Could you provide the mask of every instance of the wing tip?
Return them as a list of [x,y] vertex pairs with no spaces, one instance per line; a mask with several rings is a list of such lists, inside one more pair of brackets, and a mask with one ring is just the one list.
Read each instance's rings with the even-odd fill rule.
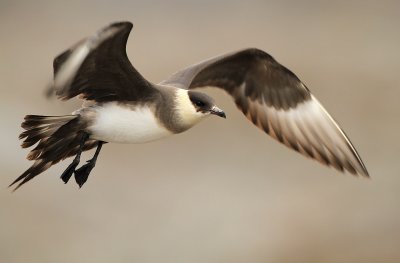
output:
[[132,22],[128,21],[119,21],[111,23],[108,27],[111,28],[123,28],[131,30],[133,27],[134,26]]
[[347,173],[349,173],[354,176],[369,179],[371,178],[369,173],[363,163],[359,163],[356,165],[355,165],[348,163],[347,166],[341,166],[340,165],[341,169],[335,166],[334,167],[331,163],[326,165],[344,174]]
[[368,178],[370,178],[370,175],[365,165],[361,159],[361,158],[357,152],[356,150],[355,150],[358,157],[359,163],[360,167],[361,165],[361,169],[360,173],[363,177]]
[[363,168],[362,171],[359,171],[358,174],[362,176],[364,178],[370,179],[371,178],[369,173],[363,164]]

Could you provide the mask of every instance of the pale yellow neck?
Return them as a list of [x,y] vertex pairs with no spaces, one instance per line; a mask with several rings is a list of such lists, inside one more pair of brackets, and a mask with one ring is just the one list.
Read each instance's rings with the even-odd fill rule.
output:
[[175,106],[178,113],[181,124],[188,127],[189,128],[196,124],[207,115],[204,114],[200,112],[196,111],[196,109],[192,103],[188,95],[188,91],[183,89],[177,89],[176,94],[176,99],[175,97],[176,102]]

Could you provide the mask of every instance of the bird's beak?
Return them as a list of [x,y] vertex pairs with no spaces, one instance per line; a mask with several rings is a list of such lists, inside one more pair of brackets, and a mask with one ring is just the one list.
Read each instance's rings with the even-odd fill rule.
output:
[[226,118],[225,112],[219,108],[215,106],[214,105],[210,111],[211,114],[216,115],[220,117]]

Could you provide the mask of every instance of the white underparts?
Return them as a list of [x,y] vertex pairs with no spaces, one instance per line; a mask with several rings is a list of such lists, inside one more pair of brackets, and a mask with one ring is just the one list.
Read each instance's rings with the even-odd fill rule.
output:
[[146,106],[140,107],[129,107],[114,102],[110,102],[102,105],[95,108],[96,116],[93,124],[89,129],[92,134],[91,138],[102,141],[118,143],[143,143],[159,139],[173,134],[168,130],[162,126],[158,119],[156,118],[152,109]]

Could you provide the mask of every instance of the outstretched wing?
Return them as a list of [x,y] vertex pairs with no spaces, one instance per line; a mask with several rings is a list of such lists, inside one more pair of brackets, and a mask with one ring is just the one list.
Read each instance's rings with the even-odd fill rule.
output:
[[213,58],[179,71],[160,84],[173,86],[185,89],[191,89],[209,86],[221,88],[230,94],[234,99],[236,104],[242,111],[254,124],[280,142],[308,157],[315,159],[326,165],[332,166],[341,171],[346,170],[353,174],[369,175],[361,159],[350,141],[334,120],[294,73],[280,64],[268,54],[258,49],[247,49]]
[[53,63],[54,71],[54,80],[53,87],[59,98],[66,100],[79,95],[88,100],[94,100],[99,102],[120,100],[118,101],[134,101],[139,98],[142,100],[153,95],[156,91],[149,82],[142,77],[131,64],[126,53],[126,45],[129,34],[133,26],[131,22],[121,22],[112,24],[100,30],[94,35],[79,42],[72,47],[55,58]]

